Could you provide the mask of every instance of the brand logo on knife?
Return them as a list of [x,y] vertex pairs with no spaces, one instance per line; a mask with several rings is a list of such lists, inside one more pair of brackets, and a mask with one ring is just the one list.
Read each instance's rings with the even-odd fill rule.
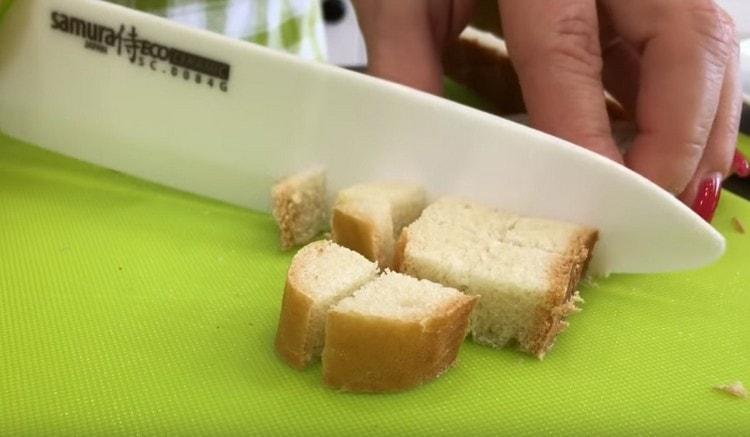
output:
[[180,77],[185,80],[227,92],[231,68],[229,64],[211,59],[143,38],[138,32],[135,26],[122,24],[115,28],[68,15],[54,10],[51,14],[51,29],[77,36],[84,40],[84,47],[107,55],[112,51],[119,56],[126,56],[131,64],[175,77]]

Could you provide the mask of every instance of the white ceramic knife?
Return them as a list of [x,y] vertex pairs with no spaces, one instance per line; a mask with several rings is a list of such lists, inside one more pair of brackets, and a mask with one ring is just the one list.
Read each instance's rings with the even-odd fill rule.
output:
[[697,268],[718,259],[725,249],[721,235],[668,193],[632,171],[567,142],[483,112],[401,86],[319,63],[308,62],[254,45],[186,27],[156,17],[95,0],[15,0],[0,23],[0,131],[54,151],[170,186],[257,210],[269,210],[269,187],[280,177],[314,166],[326,167],[331,191],[361,181],[392,179],[420,182],[434,195],[449,194],[469,197],[512,212],[574,221],[599,228],[601,235],[592,266],[598,272],[653,272]]

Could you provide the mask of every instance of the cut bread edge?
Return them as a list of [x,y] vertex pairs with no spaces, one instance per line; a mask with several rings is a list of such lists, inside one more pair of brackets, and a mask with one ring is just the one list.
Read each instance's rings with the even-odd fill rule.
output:
[[553,346],[558,335],[568,327],[567,317],[578,310],[576,303],[582,301],[578,295],[577,288],[582,270],[577,265],[573,258],[561,256],[550,272],[549,287],[543,301],[536,309],[536,323],[527,333],[526,338],[519,338],[518,343],[520,349],[542,359]]
[[595,229],[585,228],[571,238],[571,247],[567,255],[563,256],[551,270],[550,275],[550,289],[543,304],[538,307],[536,328],[532,329],[526,341],[520,342],[522,348],[542,360],[554,344],[558,335],[568,327],[567,317],[581,309],[575,304],[584,302],[579,295],[577,290],[590,261],[594,246],[598,238],[598,233]]
[[277,182],[271,189],[272,214],[278,226],[280,247],[285,250],[310,242],[327,227],[327,196],[325,170],[315,168],[285,178]]

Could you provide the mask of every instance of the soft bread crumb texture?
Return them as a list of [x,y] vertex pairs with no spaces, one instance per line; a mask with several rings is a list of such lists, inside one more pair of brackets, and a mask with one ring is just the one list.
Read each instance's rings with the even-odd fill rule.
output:
[[283,249],[288,249],[298,245],[308,243],[327,227],[328,218],[327,205],[326,179],[324,169],[313,169],[285,178],[272,187],[272,213],[279,227],[280,233],[280,244]]
[[379,200],[390,206],[390,213],[393,225],[393,232],[397,235],[403,227],[414,221],[420,214],[426,205],[426,192],[422,186],[411,183],[391,181],[379,182],[357,184],[339,192],[336,203],[346,203],[352,201],[374,202]]
[[458,289],[469,295],[481,297],[471,318],[471,333],[476,342],[495,347],[502,347],[516,341],[521,349],[541,358],[552,345],[557,334],[567,326],[566,317],[577,310],[576,304],[579,300],[575,290],[588,261],[596,239],[596,231],[582,226],[549,220],[522,217],[497,211],[467,200],[444,197],[426,208],[418,220],[403,230],[396,254],[398,270],[416,277],[427,279]]
[[393,272],[386,272],[333,307],[328,314],[323,362],[324,380],[327,385],[344,391],[375,392],[399,391],[416,386],[438,377],[455,364],[460,347],[467,333],[470,314],[477,298],[467,296],[453,289],[425,280],[420,280]]
[[299,251],[293,259],[289,273],[295,283],[301,286],[308,296],[325,304],[333,300],[338,300],[342,293],[346,293],[364,280],[372,279],[376,273],[376,269],[373,263],[366,260],[360,255],[351,250],[326,240],[322,240],[310,244]]
[[335,306],[334,311],[355,313],[365,316],[392,318],[402,320],[420,320],[438,312],[443,308],[462,296],[457,290],[426,280],[421,280],[393,272],[387,272],[357,290],[353,295],[342,300]]
[[325,336],[325,323],[326,313],[331,305],[348,296],[363,285],[376,277],[378,270],[377,265],[355,252],[329,241],[324,240],[311,243],[301,249],[293,258],[287,277],[276,341],[276,349],[289,365],[296,368],[303,368],[321,355]]

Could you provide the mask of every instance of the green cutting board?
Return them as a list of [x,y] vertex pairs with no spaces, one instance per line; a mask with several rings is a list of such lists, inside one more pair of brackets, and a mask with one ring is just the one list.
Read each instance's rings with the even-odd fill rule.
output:
[[[273,342],[286,272],[292,254],[279,251],[276,227],[269,216],[172,190],[60,156],[0,135],[0,434],[347,434],[382,435],[429,434],[650,433],[667,435],[750,431],[750,402],[715,391],[712,386],[740,380],[750,383],[750,297],[748,293],[750,236],[739,233],[730,223],[733,216],[750,226],[750,204],[726,191],[713,223],[727,237],[728,251],[720,262],[699,271],[657,275],[615,275],[583,288],[584,311],[572,317],[570,326],[543,362],[511,350],[493,350],[465,342],[458,366],[436,381],[406,393],[383,395],[344,394],[322,387],[320,365],[300,373],[283,365],[274,353]],[[741,145],[747,152],[750,140]]]

